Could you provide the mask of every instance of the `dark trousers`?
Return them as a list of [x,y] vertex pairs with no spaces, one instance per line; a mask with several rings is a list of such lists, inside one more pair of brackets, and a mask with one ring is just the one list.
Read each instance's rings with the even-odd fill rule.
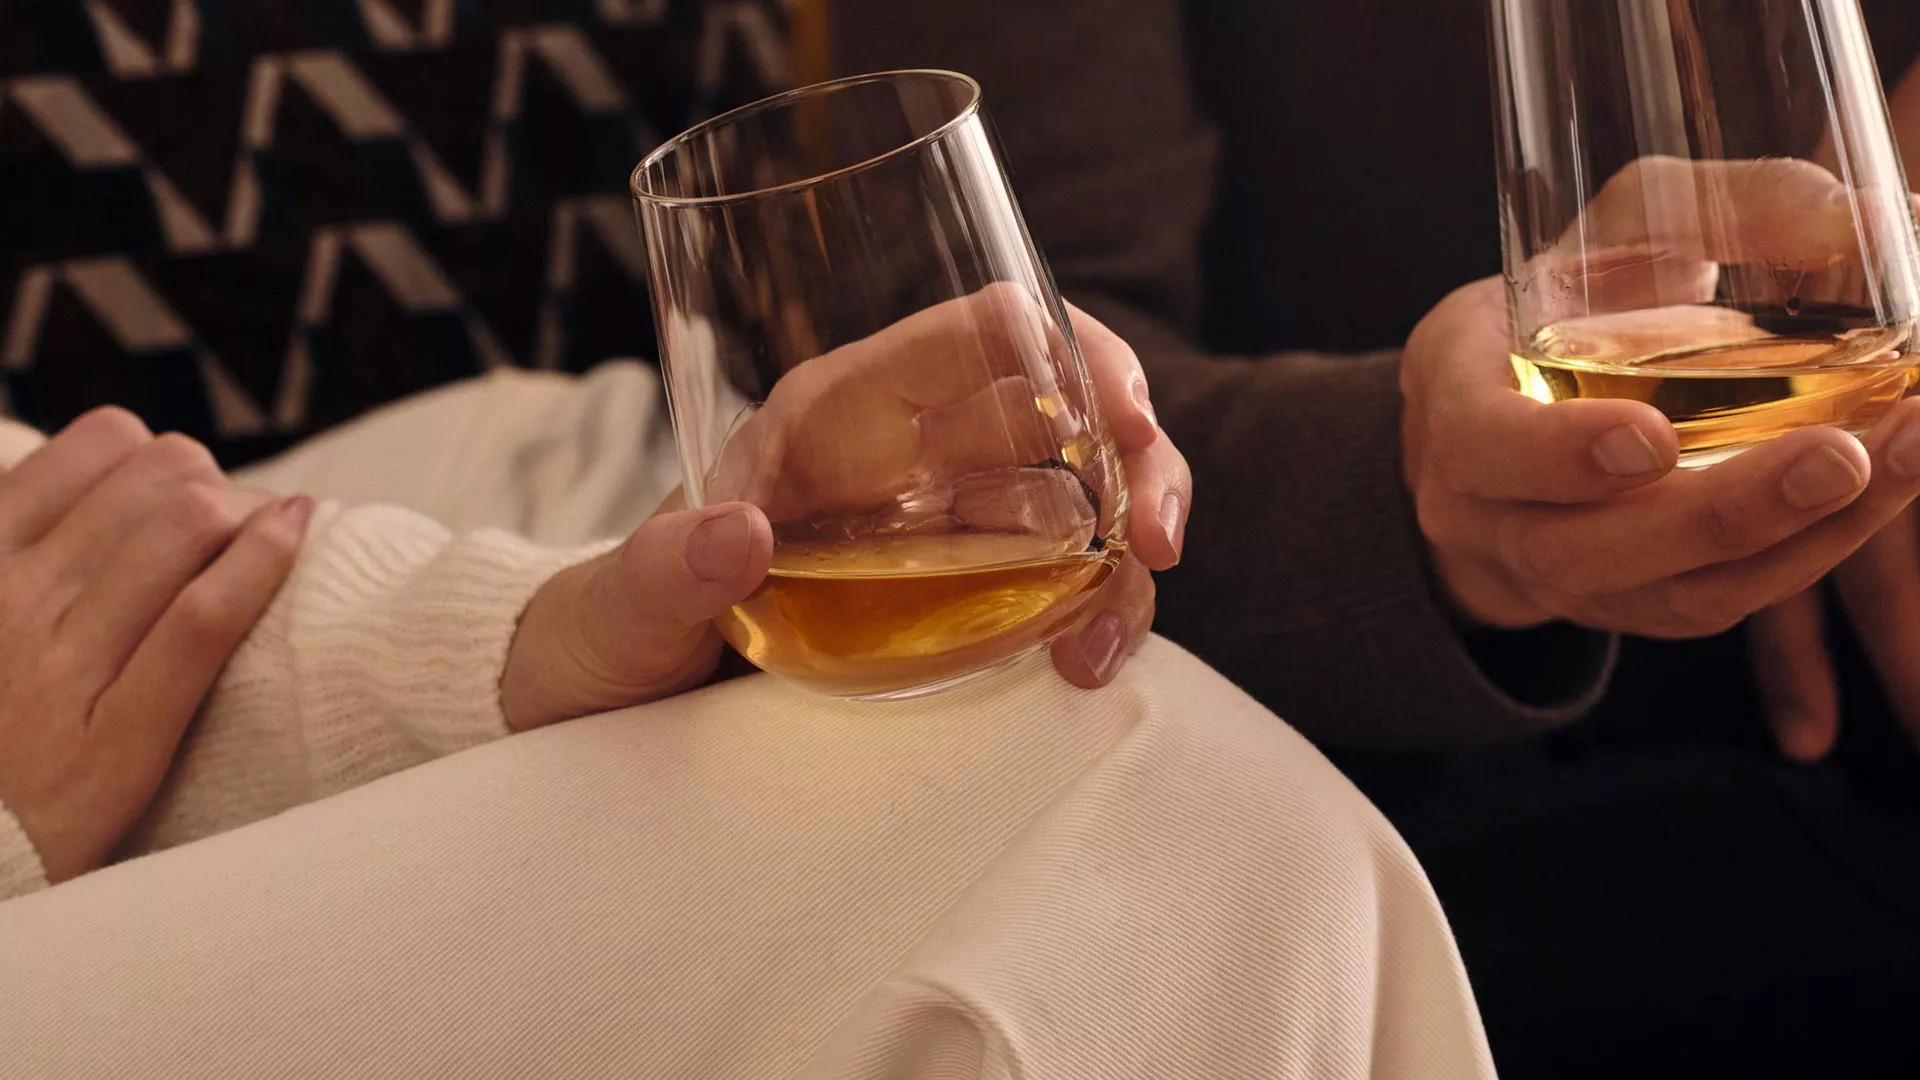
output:
[[1618,678],[1602,708],[1585,724],[1543,738],[1440,759],[1340,762],[1398,826],[1427,869],[1458,938],[1501,1072],[1509,1080],[1584,1078],[1920,1077],[1920,757],[1898,732],[1855,644],[1838,640],[1845,703],[1842,742],[1831,760],[1816,766],[1787,765],[1771,750],[1738,633],[1686,644],[1629,641]]

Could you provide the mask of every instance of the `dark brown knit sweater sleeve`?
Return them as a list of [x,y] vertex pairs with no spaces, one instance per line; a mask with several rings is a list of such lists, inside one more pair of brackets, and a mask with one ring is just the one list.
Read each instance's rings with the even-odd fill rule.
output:
[[1193,465],[1196,495],[1183,565],[1160,578],[1158,630],[1192,650],[1320,742],[1382,748],[1443,745],[1525,732],[1573,718],[1596,697],[1612,660],[1611,640],[1567,628],[1467,643],[1436,600],[1400,475],[1398,357],[1286,354],[1247,360],[1204,355],[1190,340],[1199,287],[1198,244],[1214,182],[1215,139],[1192,102],[1177,0],[833,0],[834,61],[840,72],[928,66],[964,70],[982,81],[1032,228],[1068,297],[1133,342],[1149,372],[1160,420]]

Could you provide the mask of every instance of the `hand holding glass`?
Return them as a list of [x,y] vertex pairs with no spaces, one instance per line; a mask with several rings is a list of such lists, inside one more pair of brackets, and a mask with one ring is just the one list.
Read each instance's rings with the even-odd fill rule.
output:
[[1920,308],[1920,241],[1876,71],[1855,0],[1491,0],[1499,115],[1501,204],[1516,370],[1522,391],[1544,402],[1590,397],[1631,398],[1652,404],[1674,422],[1685,466],[1707,465],[1798,427],[1828,423],[1859,435],[1874,426],[1913,385],[1915,320]]
[[765,585],[720,621],[729,643],[761,667],[828,693],[858,698],[910,696],[942,688],[1032,651],[1066,628],[1123,555],[1126,493],[1117,458],[1062,304],[1018,211],[972,81],[946,72],[907,72],[851,79],[790,93],[715,119],[665,144],[635,170],[633,186],[649,248],[655,311],[690,506],[740,500],[762,507],[775,529],[774,567]]

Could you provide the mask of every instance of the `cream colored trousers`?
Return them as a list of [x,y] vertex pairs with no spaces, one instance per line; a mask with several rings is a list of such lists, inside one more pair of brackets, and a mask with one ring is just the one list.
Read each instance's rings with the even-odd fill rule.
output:
[[[1040,660],[954,693],[903,706],[825,701],[762,676],[484,746],[255,824],[0,905],[0,1076],[30,1078],[462,1077],[1014,1080],[1490,1077],[1492,1071],[1473,1000],[1443,916],[1414,858],[1380,815],[1300,736],[1194,658],[1154,638],[1106,691],[1074,691]],[[504,523],[546,499],[555,515],[603,522],[644,516],[672,472],[634,462],[651,477],[587,494],[502,497],[500,487],[542,472],[544,424],[654,414],[612,393],[651,394],[650,376],[633,368],[580,384],[530,376],[494,377],[393,410],[253,475],[270,486],[309,482],[331,496],[382,495],[468,525]],[[463,518],[442,465],[487,504]],[[593,437],[637,446],[658,441],[609,424]],[[589,504],[608,497],[646,503],[616,511]],[[471,423],[489,409],[525,422]],[[395,450],[433,431],[417,455]]]

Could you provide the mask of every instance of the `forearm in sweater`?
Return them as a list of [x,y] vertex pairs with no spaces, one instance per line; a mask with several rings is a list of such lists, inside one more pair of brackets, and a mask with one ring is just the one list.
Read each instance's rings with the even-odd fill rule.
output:
[[[423,516],[392,506],[343,507],[330,503],[317,509],[297,567],[265,615],[230,661],[175,758],[171,774],[122,850],[137,855],[220,832],[506,734],[498,683],[520,614],[541,584],[563,567],[590,557],[609,545],[569,550],[544,549],[505,532],[485,531],[456,536]],[[46,883],[37,857],[18,823],[0,807],[0,898],[41,887]],[[38,440],[12,425],[0,425],[0,445],[21,456]]]
[[130,854],[156,850],[236,827],[507,734],[498,685],[519,617],[538,588],[559,570],[604,551],[611,543],[570,550],[542,548],[507,532],[488,530],[457,536],[422,515],[393,506],[340,507],[329,503],[317,511],[299,564],[271,608],[234,655],[178,755],[173,772],[126,846]]
[[1591,706],[1605,685],[1617,644],[1612,636],[1564,625],[1522,634],[1463,635],[1428,574],[1426,549],[1401,478],[1398,355],[1342,356],[1295,353],[1255,359],[1204,357],[1162,324],[1098,295],[1078,301],[1134,344],[1152,380],[1160,421],[1194,468],[1196,494],[1182,566],[1163,576],[1156,629],[1190,648],[1313,738],[1327,745],[1384,749],[1436,747],[1519,734],[1569,721]]

